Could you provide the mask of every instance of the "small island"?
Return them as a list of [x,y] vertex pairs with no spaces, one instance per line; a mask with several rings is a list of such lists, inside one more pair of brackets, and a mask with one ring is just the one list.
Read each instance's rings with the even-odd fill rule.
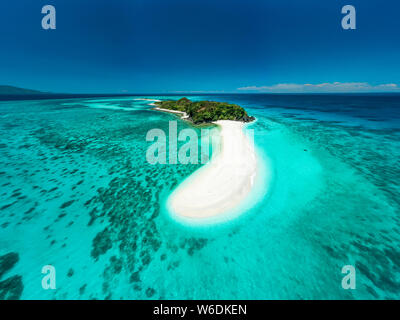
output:
[[179,221],[197,224],[218,222],[233,218],[237,209],[243,204],[247,209],[254,202],[244,203],[251,191],[259,180],[260,162],[252,142],[244,131],[246,124],[256,119],[250,115],[240,106],[224,102],[206,101],[199,101],[193,102],[186,98],[164,101],[154,100],[151,104],[155,110],[177,114],[181,115],[181,119],[187,120],[196,125],[213,123],[219,127],[220,142],[213,154],[212,159],[187,178],[169,196],[167,204],[170,213]]
[[213,122],[220,120],[228,120],[246,122],[250,122],[256,119],[248,114],[244,109],[238,105],[224,102],[204,101],[193,102],[185,97],[178,100],[156,101],[154,104],[157,110],[183,114],[183,119],[187,119],[195,124],[201,124]]

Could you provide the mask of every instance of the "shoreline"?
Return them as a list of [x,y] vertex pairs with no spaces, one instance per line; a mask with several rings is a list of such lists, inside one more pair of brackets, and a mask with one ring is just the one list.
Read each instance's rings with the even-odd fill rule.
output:
[[254,146],[244,133],[244,122],[228,120],[220,120],[213,123],[220,127],[221,146],[219,151],[216,155],[212,157],[211,161],[196,171],[180,184],[169,197],[169,206],[175,214],[181,218],[192,219],[199,222],[219,217],[240,207],[253,189],[256,178],[260,170],[259,163]]
[[180,114],[182,115],[181,119],[185,119],[189,118],[189,117],[186,112],[174,110],[172,110],[156,107],[157,106],[153,103],[149,104],[151,106],[156,106],[152,109],[159,111],[171,113],[176,114]]

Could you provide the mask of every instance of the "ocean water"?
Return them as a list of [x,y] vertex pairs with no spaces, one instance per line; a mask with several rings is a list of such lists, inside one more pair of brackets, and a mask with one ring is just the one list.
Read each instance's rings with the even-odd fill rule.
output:
[[[229,222],[199,227],[184,225],[172,219],[166,207],[168,197],[177,185],[202,165],[149,165],[145,155],[150,143],[145,138],[149,129],[158,128],[168,131],[168,121],[177,120],[176,116],[151,110],[147,101],[134,99],[171,99],[167,96],[117,97],[81,97],[76,99],[0,101],[0,298],[39,299],[400,299],[400,95],[333,95],[214,95],[187,97],[194,100],[205,99],[238,103],[258,120],[249,127],[254,130],[256,147],[270,164],[272,173],[268,192],[250,208]],[[344,290],[341,285],[344,265],[353,265],[356,270],[356,290]],[[56,289],[43,290],[41,268],[50,264],[56,269]],[[192,126],[178,119],[179,130]]]

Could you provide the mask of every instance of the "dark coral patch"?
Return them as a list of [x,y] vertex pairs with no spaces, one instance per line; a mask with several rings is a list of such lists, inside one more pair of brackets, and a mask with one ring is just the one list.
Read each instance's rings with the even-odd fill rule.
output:
[[133,272],[130,277],[130,281],[131,283],[134,282],[140,282],[140,274],[137,270],[136,272]]
[[99,232],[93,240],[91,255],[96,260],[98,260],[99,256],[107,252],[112,246],[112,244],[109,232],[107,228],[100,232]]
[[64,203],[59,207],[62,209],[63,209],[70,206],[74,201],[75,200],[71,200],[69,201],[68,201]]
[[79,288],[79,293],[80,295],[84,294],[87,284],[85,284]]
[[0,257],[0,278],[9,270],[14,267],[15,264],[19,261],[19,257],[18,253],[12,252],[11,252],[1,256]]
[[150,298],[153,296],[155,296],[153,295],[157,292],[152,288],[147,288],[145,292],[147,297]]
[[20,299],[23,289],[24,288],[22,280],[22,276],[18,275],[15,275],[5,280],[0,282],[0,300],[16,300]]
[[114,274],[119,274],[121,272],[122,268],[122,259],[118,259],[116,256],[112,256],[110,259],[110,266]]

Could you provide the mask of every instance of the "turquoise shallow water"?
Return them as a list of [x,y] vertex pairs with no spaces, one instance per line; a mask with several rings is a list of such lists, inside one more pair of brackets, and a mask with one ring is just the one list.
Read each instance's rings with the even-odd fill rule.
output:
[[[198,228],[183,225],[170,218],[165,205],[172,190],[201,165],[151,165],[146,162],[145,153],[150,143],[144,139],[149,129],[158,128],[168,131],[168,120],[177,120],[174,115],[151,111],[147,101],[134,101],[137,97],[0,102],[0,195],[0,298],[41,299],[371,299],[400,298],[400,235],[399,170],[400,136],[399,124],[400,96],[389,99],[382,97],[324,97],[306,98],[241,95],[235,96],[189,97],[193,99],[209,99],[239,103],[258,119],[253,125],[256,146],[271,163],[272,177],[268,193],[249,210],[230,222]],[[343,290],[341,268],[349,264],[354,265],[357,272],[357,290]],[[41,268],[49,264],[55,266],[57,289],[43,290]],[[184,122],[178,121],[179,129],[190,127]]]

